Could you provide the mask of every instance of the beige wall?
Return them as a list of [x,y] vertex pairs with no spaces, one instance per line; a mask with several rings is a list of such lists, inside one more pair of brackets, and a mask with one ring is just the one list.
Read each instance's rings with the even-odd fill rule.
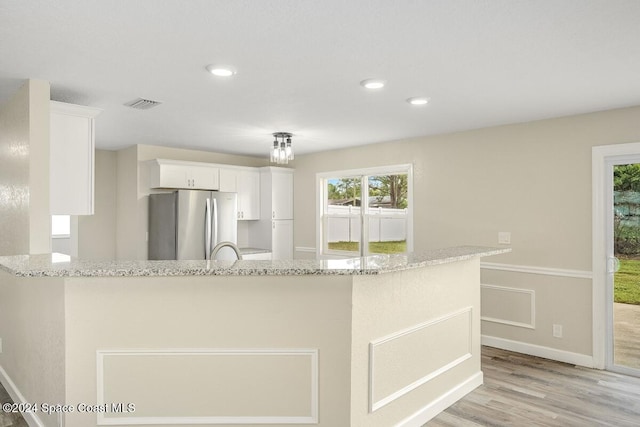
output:
[[[640,107],[595,113],[366,146],[297,157],[295,161],[295,247],[316,247],[315,180],[318,172],[407,163],[414,165],[414,250],[418,250],[464,244],[497,245],[497,232],[506,230],[512,233],[512,253],[490,258],[489,262],[546,269],[579,270],[588,274],[591,270],[591,146],[640,141]],[[539,276],[526,273],[511,274],[496,270],[490,277],[482,278],[492,284],[536,291],[536,329],[532,331],[512,326],[483,322],[483,333],[490,335],[580,354],[591,354],[591,280],[572,277]],[[564,325],[564,339],[552,338],[550,326],[553,322]],[[495,304],[508,304],[508,301],[494,301]]]
[[[95,404],[97,383],[96,351],[127,350],[142,352],[141,362],[154,363],[172,358],[153,356],[153,350],[180,349],[206,355],[207,351],[231,349],[254,351],[273,349],[318,349],[320,427],[344,426],[349,414],[351,327],[351,276],[324,276],[254,277],[197,276],[193,277],[66,278],[66,311],[67,403],[74,404],[81,402]],[[207,357],[203,363],[191,363],[185,354],[174,356],[177,365],[184,373],[137,371],[136,376],[126,375],[133,366],[124,359],[120,369],[112,367],[110,379],[102,385],[113,402],[127,402],[138,389],[142,398],[133,402],[138,405],[132,417],[197,415],[200,410],[208,415],[247,416],[266,415],[250,413],[258,407],[269,406],[274,415],[292,415],[293,408],[282,404],[279,394],[290,393],[292,385],[259,369],[265,357],[256,357],[245,371],[220,372],[213,359]],[[247,380],[256,379],[256,387],[245,391],[246,400],[233,411],[232,406],[222,408],[219,401],[209,399],[199,408],[194,407],[205,399],[197,390],[210,390],[212,396],[222,383],[227,389],[227,395],[236,396],[242,394],[233,378],[238,375],[240,382]],[[66,427],[95,426],[96,415],[75,412],[66,418]],[[218,384],[204,384],[194,387],[199,378],[210,378],[217,375]],[[296,388],[304,400],[309,401],[309,389],[305,384]],[[250,397],[266,386],[270,392],[259,397]],[[309,368],[296,368],[295,372],[309,376]]]
[[[0,355],[0,377],[8,390],[21,393],[24,402],[33,403],[49,403],[56,404],[65,402],[65,325],[64,283],[62,278],[18,278],[0,270],[0,337],[2,341],[2,351]],[[46,427],[58,427],[57,414],[48,416],[39,411],[36,415],[44,422]],[[30,419],[30,413],[24,416]]]
[[83,259],[104,260],[116,259],[116,219],[117,211],[116,206],[117,184],[117,155],[115,151],[95,150],[95,159],[94,215],[78,217],[78,256]]
[[[351,388],[351,426],[381,427],[405,425],[421,425],[438,412],[436,402],[448,401],[447,406],[482,382],[480,354],[480,321],[479,258],[469,260],[371,276],[354,276],[353,281]],[[373,412],[368,411],[370,394],[378,404]],[[385,403],[385,399],[404,389],[411,390]],[[411,415],[415,416],[409,424],[399,422]]]
[[29,80],[19,90],[0,110],[0,236],[0,254],[7,255],[50,252],[49,178],[49,83],[37,80]]
[[117,187],[116,210],[116,259],[137,259],[137,246],[135,236],[138,236],[137,223],[137,153],[137,148],[134,146],[117,151]]

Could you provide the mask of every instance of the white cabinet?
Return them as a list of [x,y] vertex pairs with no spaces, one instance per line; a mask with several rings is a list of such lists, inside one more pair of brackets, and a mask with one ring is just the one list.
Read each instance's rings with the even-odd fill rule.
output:
[[293,169],[274,167],[266,167],[261,169],[260,185],[261,189],[261,206],[262,218],[270,218],[275,220],[288,219],[293,219]]
[[220,167],[220,191],[236,192],[238,195],[238,220],[255,220],[260,219],[260,173],[256,168],[228,167]]
[[271,220],[272,232],[272,243],[271,247],[272,251],[272,260],[282,260],[293,259],[293,220]]
[[265,167],[260,169],[261,221],[251,225],[250,232],[250,238],[252,246],[270,249],[272,253],[272,259],[277,260],[293,259],[293,169],[274,167]]
[[219,190],[219,168],[207,163],[157,159],[150,161],[149,172],[150,188],[200,189],[203,190]]
[[95,118],[102,110],[95,108],[51,101],[50,106],[50,213],[62,215],[92,215],[94,211],[94,188]]

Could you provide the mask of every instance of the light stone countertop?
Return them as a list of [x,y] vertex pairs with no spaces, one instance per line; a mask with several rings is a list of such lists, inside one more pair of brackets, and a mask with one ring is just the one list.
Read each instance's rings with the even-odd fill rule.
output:
[[477,246],[460,246],[450,248],[405,254],[381,255],[346,259],[324,260],[256,261],[245,260],[235,261],[207,261],[203,260],[183,261],[91,261],[72,258],[59,254],[25,255],[0,257],[0,269],[16,276],[25,277],[129,277],[152,276],[202,276],[213,275],[232,276],[315,275],[371,275],[467,260],[476,257],[496,255],[511,252],[510,248],[483,247]]

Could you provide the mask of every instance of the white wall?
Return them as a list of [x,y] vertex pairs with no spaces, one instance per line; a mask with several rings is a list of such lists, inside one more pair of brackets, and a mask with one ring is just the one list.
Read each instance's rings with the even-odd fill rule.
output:
[[[640,106],[589,114],[379,144],[307,155],[297,155],[295,162],[295,248],[316,248],[316,210],[316,174],[322,172],[398,164],[412,163],[414,168],[414,246],[416,251],[463,244],[496,245],[498,231],[512,232],[513,253],[490,258],[487,262],[517,266],[533,267],[546,274],[489,270],[483,272],[483,283],[525,290],[534,290],[536,328],[530,329],[492,322],[483,322],[483,334],[552,349],[568,357],[591,354],[591,228],[591,146],[640,141]],[[506,292],[502,298],[484,301],[487,308],[508,304],[519,294]],[[564,325],[564,338],[553,338],[551,327],[554,323]],[[559,276],[568,271],[576,277]],[[296,256],[303,257],[307,252],[297,251]]]
[[29,188],[30,254],[51,253],[51,238],[50,194],[49,181],[50,171],[49,138],[50,116],[50,82],[39,80],[29,80],[29,95],[30,99],[29,118],[29,127],[30,131],[29,140]]
[[49,175],[49,83],[38,80],[28,80],[18,91],[0,110],[0,236],[0,255],[8,255],[50,252]]

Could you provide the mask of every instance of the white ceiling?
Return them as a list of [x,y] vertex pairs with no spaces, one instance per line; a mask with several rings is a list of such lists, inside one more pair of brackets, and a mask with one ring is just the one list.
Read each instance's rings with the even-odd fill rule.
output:
[[[104,112],[98,117],[96,144],[101,149],[116,149],[139,143],[266,156],[275,131],[291,131],[297,154],[365,144],[636,105],[640,105],[640,1],[634,0],[347,0],[0,0],[0,103],[4,103],[28,77],[50,81],[52,99],[102,108]],[[232,63],[239,72],[231,79],[215,78],[204,69],[210,63]],[[134,110],[122,104],[140,97],[164,102],[152,110]],[[358,82],[371,77],[385,78],[389,84],[381,91],[366,91]],[[404,101],[411,96],[430,96],[429,106],[414,107]]]

